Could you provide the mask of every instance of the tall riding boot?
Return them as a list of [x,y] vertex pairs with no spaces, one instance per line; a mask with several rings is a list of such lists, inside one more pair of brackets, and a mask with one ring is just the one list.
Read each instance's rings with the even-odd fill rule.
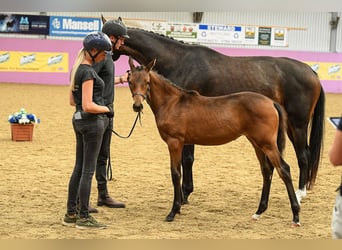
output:
[[98,189],[98,198],[97,205],[100,206],[106,206],[110,208],[125,208],[125,204],[121,202],[117,201],[110,197],[109,193],[108,195],[107,187],[105,186],[100,186],[99,184]]

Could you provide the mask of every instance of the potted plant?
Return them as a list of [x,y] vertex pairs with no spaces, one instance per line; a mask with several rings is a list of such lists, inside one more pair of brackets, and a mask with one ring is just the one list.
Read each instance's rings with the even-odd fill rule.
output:
[[26,112],[25,108],[20,108],[22,109],[18,112],[9,115],[8,120],[10,122],[12,139],[14,141],[32,141],[34,124],[36,123],[40,123],[40,119],[35,116],[37,115],[30,113]]

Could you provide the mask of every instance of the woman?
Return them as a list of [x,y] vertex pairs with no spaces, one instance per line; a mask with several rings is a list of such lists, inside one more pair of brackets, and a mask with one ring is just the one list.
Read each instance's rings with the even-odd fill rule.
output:
[[[104,105],[103,94],[104,82],[96,73],[92,67],[92,64],[104,60],[106,53],[110,53],[111,49],[111,43],[107,35],[101,32],[91,32],[83,39],[83,47],[80,51],[77,57],[71,73],[70,96],[70,104],[76,107],[76,111],[73,115],[72,122],[76,137],[76,159],[74,168],[69,183],[68,189],[67,212],[63,220],[63,225],[72,226],[76,224],[76,228],[84,229],[89,228],[97,228],[101,229],[107,226],[96,221],[89,213],[89,202],[92,180],[95,171],[96,163],[102,140],[105,129],[108,125],[108,117],[113,117],[113,109]],[[77,199],[79,195],[79,210],[77,207]]]

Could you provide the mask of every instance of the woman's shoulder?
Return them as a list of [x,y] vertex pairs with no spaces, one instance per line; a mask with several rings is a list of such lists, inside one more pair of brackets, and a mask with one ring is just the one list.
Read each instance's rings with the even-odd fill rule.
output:
[[87,70],[92,69],[92,66],[88,64],[80,64],[79,67],[79,69],[83,70]]
[[80,64],[79,69],[80,71],[89,72],[95,72],[95,71],[92,66],[93,65],[85,64]]
[[81,64],[78,69],[78,73],[80,77],[84,79],[85,78],[89,79],[94,78],[96,78],[96,74],[97,75],[95,71],[92,67],[91,65],[87,64]]

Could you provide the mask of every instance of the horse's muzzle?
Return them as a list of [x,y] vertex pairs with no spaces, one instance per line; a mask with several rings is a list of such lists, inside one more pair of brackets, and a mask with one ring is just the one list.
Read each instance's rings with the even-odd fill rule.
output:
[[136,112],[141,112],[143,110],[143,106],[142,102],[146,99],[146,96],[145,95],[138,92],[137,92],[132,95],[133,97],[133,110]]
[[142,103],[136,104],[134,102],[133,106],[133,110],[136,112],[141,112],[143,109],[143,104]]

